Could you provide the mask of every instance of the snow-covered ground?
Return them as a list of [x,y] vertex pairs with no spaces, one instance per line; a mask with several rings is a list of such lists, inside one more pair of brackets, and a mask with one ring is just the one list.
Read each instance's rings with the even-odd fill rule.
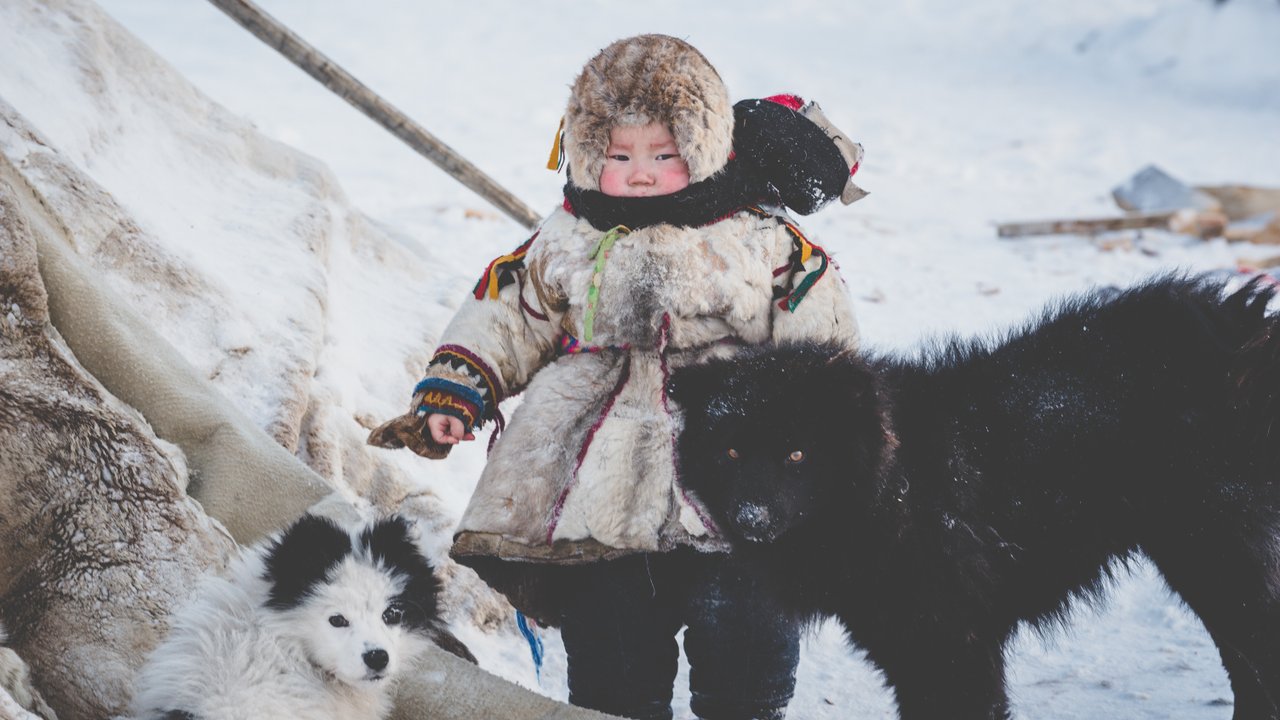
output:
[[[1238,182],[1280,186],[1280,9],[1273,0],[1235,0],[1218,9],[1208,0],[1076,0],[1057,4],[1032,0],[904,0],[895,3],[740,0],[732,3],[472,2],[261,0],[264,7],[539,210],[555,205],[563,178],[542,169],[574,73],[595,50],[619,36],[660,31],[689,39],[716,64],[736,98],[790,91],[819,100],[833,121],[863,143],[868,153],[858,180],[873,195],[852,208],[831,207],[803,224],[841,262],[869,345],[908,351],[941,332],[991,332],[1019,320],[1048,299],[1095,284],[1122,284],[1170,268],[1226,268],[1280,251],[1204,242],[1157,232],[1115,235],[1096,243],[1080,236],[998,241],[992,224],[997,220],[1111,214],[1109,189],[1149,162],[1202,185]],[[404,331],[436,333],[488,260],[519,244],[527,234],[243,31],[207,3],[158,0],[107,0],[101,5],[215,100],[265,132],[329,164],[353,203],[424,261],[423,303],[440,304],[439,326]],[[1101,609],[1081,609],[1068,629],[1043,639],[1027,632],[1017,642],[1010,668],[1015,710],[1026,718],[1229,718],[1231,692],[1209,637],[1141,562]],[[797,718],[889,718],[895,713],[876,675],[828,624],[806,642],[791,716]],[[559,698],[565,697],[563,653],[554,632],[546,635],[550,656],[538,682],[521,639],[511,630],[490,634],[459,628],[485,668]],[[483,438],[438,467],[420,471],[457,514],[483,462]],[[344,343],[339,330],[327,342],[353,366],[368,349]],[[677,690],[677,717],[689,717],[683,675]]]

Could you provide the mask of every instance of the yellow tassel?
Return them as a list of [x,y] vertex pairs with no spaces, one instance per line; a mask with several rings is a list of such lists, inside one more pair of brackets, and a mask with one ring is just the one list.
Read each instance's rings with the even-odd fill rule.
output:
[[560,121],[559,126],[556,132],[547,165],[547,170],[559,171],[562,163],[562,152],[561,143],[565,121],[563,115]]
[[787,228],[800,242],[800,246],[801,255],[800,260],[801,264],[806,264],[812,255],[813,247],[804,235],[796,227],[789,223],[785,223]]
[[521,255],[513,254],[509,254],[499,258],[491,264],[491,268],[489,272],[488,291],[490,299],[497,299],[499,295],[499,287],[498,278],[500,267],[505,263],[520,259]]

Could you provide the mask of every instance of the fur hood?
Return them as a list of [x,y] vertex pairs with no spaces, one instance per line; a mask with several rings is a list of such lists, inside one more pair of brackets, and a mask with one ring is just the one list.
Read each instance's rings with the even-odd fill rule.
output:
[[656,121],[668,125],[688,167],[692,184],[718,173],[729,159],[733,140],[734,114],[727,90],[717,72],[699,51],[680,39],[651,33],[613,42],[588,62],[573,85],[565,119],[564,147],[569,166],[569,181],[584,190],[597,190],[611,128],[617,125],[643,125]]

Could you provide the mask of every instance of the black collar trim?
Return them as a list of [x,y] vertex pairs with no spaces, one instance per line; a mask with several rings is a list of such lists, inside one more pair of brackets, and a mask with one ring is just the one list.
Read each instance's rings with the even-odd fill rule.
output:
[[585,219],[596,229],[603,231],[622,225],[633,230],[664,223],[679,227],[697,227],[715,223],[749,206],[761,204],[778,204],[778,195],[771,185],[757,174],[747,172],[736,158],[730,160],[722,170],[715,175],[669,195],[632,198],[608,196],[598,191],[581,189],[569,182],[564,186],[565,209],[576,216]]

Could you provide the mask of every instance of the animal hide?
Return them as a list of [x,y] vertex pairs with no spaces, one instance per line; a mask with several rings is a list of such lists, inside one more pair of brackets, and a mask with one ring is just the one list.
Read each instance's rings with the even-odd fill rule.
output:
[[98,719],[122,709],[129,699],[133,674],[164,632],[166,618],[204,569],[221,565],[233,546],[230,536],[182,492],[188,474],[184,456],[176,447],[159,439],[141,416],[106,391],[78,362],[49,321],[48,300],[38,267],[36,234],[56,232],[53,223],[7,161],[0,159],[0,358],[0,548],[0,611],[10,631],[13,649],[30,663],[34,681],[63,720]]

